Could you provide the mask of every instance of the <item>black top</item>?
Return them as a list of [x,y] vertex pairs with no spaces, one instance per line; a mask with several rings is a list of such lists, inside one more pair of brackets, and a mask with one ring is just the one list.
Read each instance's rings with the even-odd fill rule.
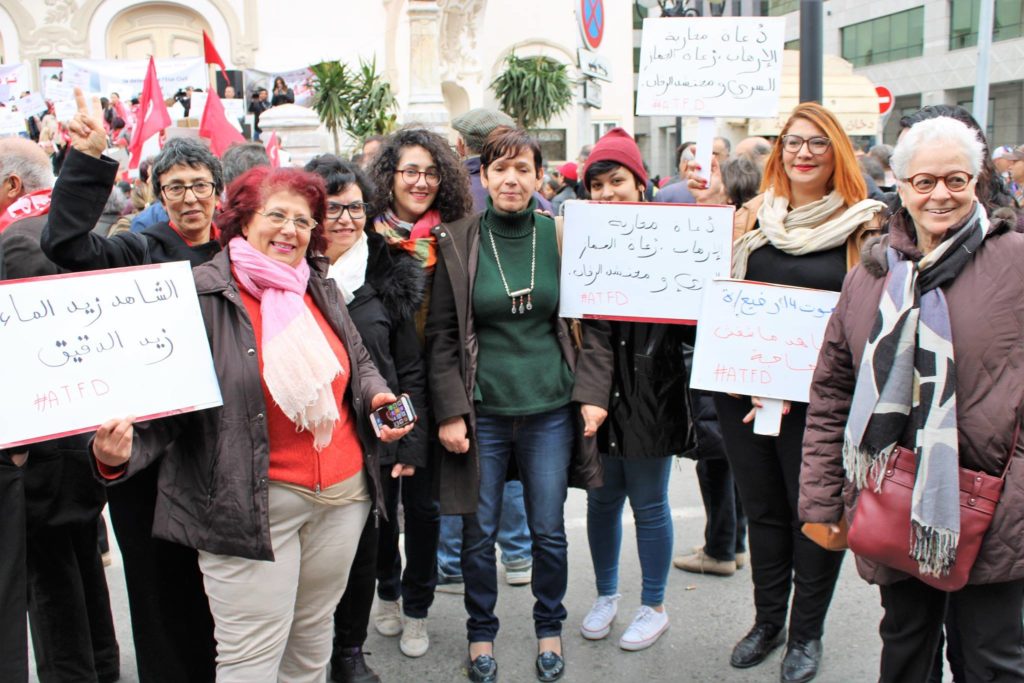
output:
[[845,242],[839,246],[823,251],[797,256],[784,253],[770,243],[752,252],[749,257],[745,279],[774,284],[840,292],[847,270],[847,246]]

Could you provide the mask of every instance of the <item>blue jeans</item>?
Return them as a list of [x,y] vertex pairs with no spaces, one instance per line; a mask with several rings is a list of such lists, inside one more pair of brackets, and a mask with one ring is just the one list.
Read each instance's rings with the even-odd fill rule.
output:
[[652,608],[662,605],[671,562],[673,542],[673,528],[668,496],[668,483],[673,457],[625,458],[602,456],[604,471],[604,486],[588,491],[587,520],[588,539],[594,567],[598,596],[612,596],[618,592],[618,569],[622,532],[622,512],[627,495],[634,513],[638,552],[642,574],[641,603]]
[[571,408],[567,406],[546,413],[514,417],[480,415],[477,419],[477,445],[480,475],[479,502],[476,514],[464,516],[461,560],[465,587],[465,606],[468,614],[467,633],[469,642],[494,642],[500,623],[494,612],[497,599],[497,575],[494,548],[509,460],[515,458],[523,488],[527,521],[532,541],[533,572],[532,589],[536,601],[533,612],[536,636],[540,638],[560,635],[567,612],[562,603],[568,581],[568,557],[564,521],[564,505],[566,498],[574,429]]
[[[521,482],[513,480],[506,482],[505,486],[497,539],[498,546],[501,550],[501,561],[504,566],[518,568],[529,566],[532,562],[530,537],[527,523]],[[461,515],[445,515],[441,517],[440,536],[437,555],[438,573],[439,580],[462,580],[461,562],[462,532],[463,523]]]

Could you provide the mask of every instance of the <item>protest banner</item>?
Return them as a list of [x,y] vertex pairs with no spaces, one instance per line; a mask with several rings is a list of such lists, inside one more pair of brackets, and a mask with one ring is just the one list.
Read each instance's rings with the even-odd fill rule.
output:
[[[112,92],[117,92],[123,101],[127,102],[141,93],[147,72],[148,60],[101,60],[64,58],[63,63],[63,81],[82,88],[83,92],[109,97]],[[206,88],[209,76],[207,68],[201,57],[159,59],[155,60],[160,89],[165,97],[170,98],[179,90],[184,90],[188,86]]]
[[221,398],[189,263],[173,263],[0,282],[0,343],[5,355],[4,388],[0,395],[0,448],[8,448],[94,430],[108,419],[132,415],[144,420],[221,405]]
[[5,108],[0,108],[0,137],[11,137],[25,135],[27,136],[27,131],[25,117],[19,113]]
[[731,268],[731,248],[734,208],[730,206],[584,202],[565,203],[560,294],[560,316],[574,318],[594,317],[621,320],[691,323],[697,320],[700,312],[702,292],[706,279],[728,275]]
[[47,110],[47,106],[41,94],[37,92],[30,92],[30,93],[18,99],[17,104],[18,111],[26,118],[36,115],[44,115]]
[[14,64],[0,64],[0,102],[6,103],[10,100],[18,98],[22,93],[31,89],[28,63],[16,63]]
[[821,346],[826,325],[839,297],[837,292],[807,289],[728,279],[717,279],[707,283],[697,335],[690,386],[697,389],[784,400],[807,402],[811,380]]
[[75,86],[69,82],[60,81],[51,79],[46,82],[45,92],[46,98],[50,100],[54,106],[54,114],[56,119],[61,122],[69,121],[74,117],[77,112],[77,106],[74,95],[74,90]]
[[641,116],[700,116],[696,141],[697,159],[703,177],[710,177],[712,144],[716,128],[713,117],[775,117],[781,90],[785,22],[783,17],[687,17],[644,19],[637,88],[636,115]]

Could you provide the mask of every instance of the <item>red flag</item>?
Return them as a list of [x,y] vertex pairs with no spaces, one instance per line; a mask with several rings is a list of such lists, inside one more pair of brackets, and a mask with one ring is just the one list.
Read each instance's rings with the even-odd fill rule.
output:
[[280,168],[280,142],[275,132],[272,132],[265,144],[265,148],[267,152],[271,167],[276,168]]
[[214,90],[210,90],[207,94],[207,99],[200,124],[199,135],[210,140],[210,146],[213,153],[219,157],[234,143],[246,142],[244,138],[239,131],[232,126],[228,120],[225,110],[221,101]]
[[208,34],[203,30],[204,52],[204,59],[206,64],[211,65],[218,65],[226,82],[230,84],[231,82],[227,75],[225,65]]
[[130,148],[131,155],[128,169],[134,169],[138,168],[141,158],[143,143],[148,139],[171,125],[171,119],[165,104],[157,76],[154,59],[150,57],[148,68],[139,104],[139,109],[141,121],[133,131]]

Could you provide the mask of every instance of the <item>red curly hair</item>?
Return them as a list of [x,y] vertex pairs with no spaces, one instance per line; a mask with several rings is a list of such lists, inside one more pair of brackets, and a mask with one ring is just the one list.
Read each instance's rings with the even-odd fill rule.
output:
[[227,191],[226,208],[217,218],[216,223],[220,231],[220,244],[225,247],[235,236],[242,236],[243,229],[271,195],[280,192],[291,192],[305,199],[309,206],[312,218],[318,223],[312,231],[306,254],[307,260],[311,260],[313,256],[323,254],[327,245],[324,230],[324,223],[326,216],[326,189],[323,179],[318,175],[295,168],[273,168],[266,166],[259,166],[248,171],[237,178],[230,184]]
[[834,190],[843,198],[846,205],[851,206],[867,197],[867,188],[856,159],[852,143],[834,114],[819,104],[812,102],[800,103],[794,110],[777,138],[765,167],[760,191],[764,192],[773,186],[775,195],[790,198],[791,194],[790,182],[782,162],[783,155],[782,140],[797,119],[804,119],[822,130],[830,140],[835,162],[835,169],[827,187],[829,191]]

